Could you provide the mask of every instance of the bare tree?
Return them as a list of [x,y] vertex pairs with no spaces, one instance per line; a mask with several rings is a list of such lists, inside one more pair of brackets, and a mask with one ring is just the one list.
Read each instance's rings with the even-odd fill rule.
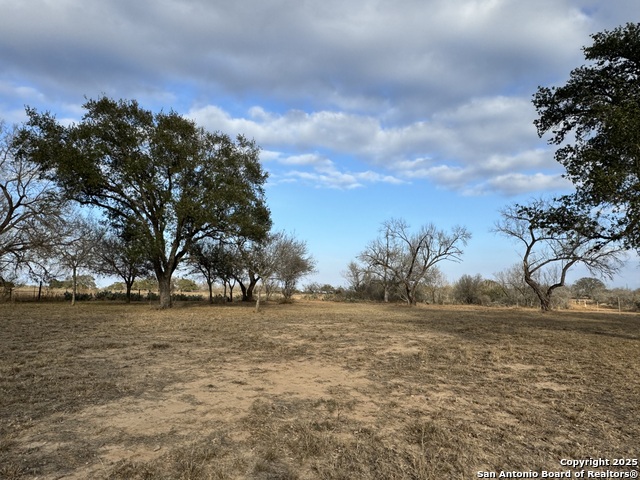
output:
[[209,295],[209,304],[213,304],[213,285],[218,276],[219,267],[218,254],[222,246],[220,243],[217,243],[210,239],[205,239],[192,245],[187,258],[187,263],[191,268],[191,273],[199,275],[204,278],[208,287]]
[[447,279],[443,272],[436,266],[434,266],[427,273],[422,283],[428,295],[429,301],[433,304],[442,304],[444,300],[442,291],[447,284]]
[[[550,311],[552,295],[555,290],[564,286],[568,271],[577,264],[584,264],[591,273],[605,276],[611,278],[621,265],[622,247],[610,242],[589,238],[574,230],[559,231],[555,226],[547,224],[546,212],[553,206],[547,201],[539,199],[524,207],[517,205],[507,206],[501,213],[502,219],[496,223],[494,231],[515,240],[523,246],[522,265],[524,280],[534,292],[539,299],[542,311]],[[575,219],[575,224],[579,224],[579,219]]]
[[261,288],[274,282],[273,277],[278,267],[278,264],[283,254],[284,242],[286,236],[284,232],[269,233],[265,242],[255,243],[252,252],[252,263],[251,268],[257,278],[261,280],[257,287],[257,295],[255,307],[256,314],[260,309]]
[[[312,272],[315,266],[315,259],[308,253],[306,242],[296,239],[292,234],[282,231],[269,233],[263,241],[248,241],[244,239],[239,239],[235,246],[237,250],[236,260],[233,264],[234,276],[241,288],[243,295],[243,301],[256,301],[256,311],[259,311],[260,293],[262,286],[278,281],[282,286],[282,292],[286,299],[290,299],[294,291],[297,281],[306,275]],[[254,289],[257,293],[257,298],[254,298]]]
[[55,241],[58,223],[63,212],[65,203],[53,183],[41,179],[39,167],[18,155],[16,140],[18,131],[17,127],[9,128],[5,126],[4,122],[0,121],[0,281],[7,271],[26,265],[28,259],[35,260],[34,249],[42,249]]
[[72,288],[72,295],[71,304],[75,305],[77,290],[78,277],[80,269],[95,269],[97,258],[96,246],[100,240],[100,232],[95,223],[80,216],[76,216],[68,222],[66,230],[59,238],[59,242],[54,248],[54,254],[58,258],[61,265],[71,270]]
[[366,290],[370,287],[371,279],[371,274],[364,265],[361,265],[355,261],[351,261],[347,266],[347,270],[341,273],[343,277],[348,283],[349,289],[358,296],[363,296],[366,294]]
[[524,279],[522,263],[518,263],[504,270],[494,274],[495,279],[508,303],[518,306],[533,306],[537,300],[536,296]]
[[466,245],[471,235],[464,227],[458,226],[454,227],[450,233],[438,229],[432,224],[425,225],[413,234],[407,222],[401,219],[393,219],[383,223],[381,237],[371,242],[358,258],[371,269],[382,273],[387,279],[395,279],[401,287],[402,296],[409,305],[416,305],[416,291],[418,287],[432,268],[438,263],[445,260],[460,261],[463,252],[461,247]]
[[466,274],[460,277],[454,285],[453,291],[454,297],[457,301],[463,304],[482,304],[481,295],[482,284],[484,280],[480,274],[473,276]]
[[62,275],[62,268],[58,259],[54,257],[55,245],[47,245],[46,247],[42,247],[30,250],[25,259],[23,265],[23,270],[25,270],[28,278],[36,282],[38,286],[37,301],[42,300],[43,286],[49,285],[51,281]]
[[287,234],[283,232],[277,237],[275,248],[275,275],[282,285],[282,292],[286,300],[291,299],[297,283],[300,279],[314,271],[316,262],[312,255],[308,252],[308,248],[306,242],[295,238],[293,234]]
[[381,230],[381,236],[375,239],[369,243],[365,251],[358,257],[367,267],[368,274],[378,280],[383,289],[383,298],[384,302],[389,302],[389,297],[391,289],[397,286],[400,280],[397,275],[396,269],[391,266],[401,264],[402,247],[394,237],[389,222],[385,222]]

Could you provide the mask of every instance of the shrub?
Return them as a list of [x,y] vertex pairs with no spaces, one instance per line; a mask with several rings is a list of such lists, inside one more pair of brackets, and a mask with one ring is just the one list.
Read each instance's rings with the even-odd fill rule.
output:
[[[125,292],[117,291],[104,290],[98,292],[94,294],[95,300],[114,301],[126,301],[127,297]],[[131,301],[142,301],[148,298],[146,294],[137,293],[131,292]]]
[[204,299],[202,295],[191,295],[180,293],[176,294],[172,294],[172,299],[175,301],[203,301]]
[[482,293],[482,289],[481,289],[483,282],[481,275],[472,276],[464,274],[455,284],[454,287],[454,296],[457,301],[463,304],[483,304]]
[[[94,299],[94,295],[90,293],[76,293],[75,298],[76,301],[87,301],[92,300]],[[67,301],[71,301],[72,297],[72,293],[68,292],[64,292],[64,299]]]

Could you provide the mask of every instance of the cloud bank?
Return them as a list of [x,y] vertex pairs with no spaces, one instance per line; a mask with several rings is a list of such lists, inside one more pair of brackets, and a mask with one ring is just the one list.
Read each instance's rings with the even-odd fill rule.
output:
[[530,100],[538,85],[561,84],[571,69],[582,64],[581,47],[588,44],[592,33],[617,26],[638,17],[636,0],[542,0],[535,2],[512,0],[408,0],[400,3],[383,0],[305,2],[244,0],[223,3],[200,0],[106,0],[102,2],[33,0],[26,2],[0,0],[3,21],[0,31],[0,114],[7,122],[23,119],[24,104],[54,111],[62,118],[80,118],[83,98],[105,94],[118,98],[135,98],[150,108],[173,108],[211,129],[252,136],[265,149],[264,162],[272,171],[272,184],[302,182],[321,187],[349,189],[380,183],[426,182],[467,195],[501,194],[506,195],[568,188],[549,148],[537,136],[532,124],[535,114]]

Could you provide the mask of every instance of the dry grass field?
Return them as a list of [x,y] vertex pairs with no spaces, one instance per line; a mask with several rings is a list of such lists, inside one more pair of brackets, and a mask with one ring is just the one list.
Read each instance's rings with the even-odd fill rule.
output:
[[292,305],[267,304],[257,315],[249,305],[181,305],[164,312],[143,304],[131,306],[93,302],[71,307],[67,304],[0,304],[0,479],[476,479],[479,471],[562,471],[560,459],[640,457],[640,316],[629,314],[568,311],[545,314],[529,310],[360,304],[300,301]]

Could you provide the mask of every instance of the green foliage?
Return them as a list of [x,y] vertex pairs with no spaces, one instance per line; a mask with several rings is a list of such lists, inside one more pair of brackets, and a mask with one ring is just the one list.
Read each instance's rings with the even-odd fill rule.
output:
[[71,288],[72,284],[72,282],[70,279],[66,280],[51,279],[49,283],[49,287],[51,288],[60,289],[64,288],[66,289]]
[[[76,280],[78,289],[85,289],[85,290],[97,288],[94,277],[90,275],[77,275]],[[49,288],[67,289],[71,289],[73,286],[73,280],[70,275],[63,280],[52,279],[49,283]]]
[[255,143],[239,135],[235,140],[224,134],[208,132],[173,111],[156,113],[143,109],[134,101],[117,101],[104,97],[84,103],[86,113],[79,124],[63,125],[50,114],[27,108],[29,120],[21,135],[21,154],[37,163],[63,190],[67,196],[81,203],[98,207],[105,213],[112,228],[139,240],[147,248],[146,257],[152,264],[158,280],[162,306],[169,306],[171,276],[193,244],[205,237],[236,236],[261,239],[271,226],[270,213],[265,203],[263,185],[268,175],[262,170],[258,157],[259,150]]
[[481,287],[483,280],[480,274],[473,276],[466,274],[461,276],[454,286],[454,298],[459,302],[465,304],[481,304]]
[[153,277],[146,277],[141,279],[133,282],[132,290],[137,290],[154,291],[158,290],[158,284],[157,280]]
[[189,295],[181,293],[177,293],[179,294],[173,294],[172,296],[174,301],[187,301],[196,302],[203,301],[204,297],[201,295]]
[[94,277],[90,275],[77,275],[76,280],[78,288],[85,289],[95,289],[97,288]]
[[211,286],[216,279],[220,279],[226,281],[232,278],[237,269],[238,257],[236,249],[223,241],[214,241],[210,239],[205,239],[192,245],[188,254],[188,262],[191,267],[191,273],[201,276],[204,278],[208,286]]
[[[118,291],[115,292],[112,285],[105,290],[102,290],[94,294],[94,298],[97,300],[122,301],[127,301],[126,293],[123,292],[122,289],[114,289]],[[135,293],[131,295],[130,301],[138,301],[146,299],[146,294],[144,295]]]
[[194,280],[187,278],[179,278],[174,281],[175,285],[175,289],[181,292],[193,292],[198,290],[199,288],[197,284]]
[[[573,228],[579,226],[584,234],[623,241],[627,247],[640,249],[640,24],[631,24],[593,35],[593,45],[584,48],[585,58],[589,63],[572,71],[566,85],[559,87],[540,87],[532,100],[540,117],[534,122],[540,136],[551,132],[550,144],[559,146],[554,158],[566,168],[566,175],[575,185],[577,190],[575,194],[562,197],[562,207],[551,212],[550,221]],[[579,219],[591,217],[596,221],[582,225]]]
[[98,272],[105,275],[114,275],[122,279],[117,289],[122,290],[127,290],[127,286],[132,286],[136,278],[147,276],[151,273],[152,269],[151,263],[148,259],[148,252],[145,245],[140,238],[135,236],[130,229],[126,228],[118,234],[112,233],[105,233],[101,238],[97,246],[97,257],[95,269]]
[[86,301],[93,300],[94,298],[93,294],[89,293],[76,293],[76,294],[74,299],[73,293],[68,292],[64,292],[64,297],[65,301]]
[[112,291],[114,290],[120,292],[124,291],[126,288],[126,286],[124,282],[114,282],[114,283],[106,287],[106,291]]
[[591,277],[583,277],[575,282],[572,287],[574,295],[579,298],[587,297],[587,298],[599,300],[599,297],[603,294],[606,289],[606,285],[599,279]]
[[[76,294],[76,300],[81,301],[97,300],[120,301],[126,301],[127,297],[125,293],[121,292],[116,292],[105,290],[94,294],[88,293]],[[179,293],[172,295],[174,301],[183,301],[196,302],[203,301],[203,295],[190,295]],[[147,293],[133,293],[131,296],[131,301],[145,301],[158,300],[158,295],[152,292]],[[70,300],[72,294],[65,291],[64,296],[65,300]]]

